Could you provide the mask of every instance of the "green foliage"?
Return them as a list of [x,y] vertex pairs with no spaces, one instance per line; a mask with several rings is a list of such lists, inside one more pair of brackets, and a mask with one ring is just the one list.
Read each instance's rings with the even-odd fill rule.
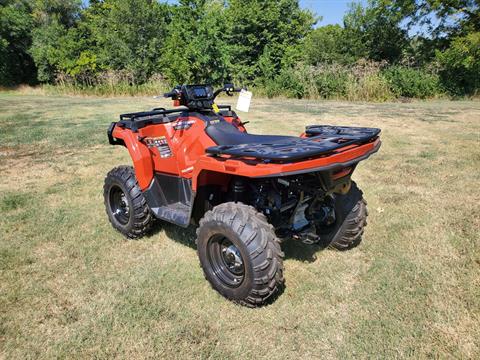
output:
[[54,81],[56,73],[61,67],[60,65],[65,58],[61,56],[65,53],[63,37],[66,36],[68,28],[74,24],[80,10],[81,1],[77,0],[33,0],[32,17],[36,26],[31,32],[32,40],[32,44],[30,51],[37,67],[38,76],[38,80],[42,82],[49,82]]
[[441,73],[442,79],[449,91],[457,95],[468,94],[477,94],[480,88],[480,32],[475,32],[462,37],[458,37],[453,40],[450,47],[442,52],[437,50],[437,58],[442,68]]
[[381,73],[382,64],[377,63],[370,61],[361,60],[354,64],[345,65],[333,64],[325,64],[317,66],[311,66],[299,64],[293,68],[283,69],[277,77],[267,83],[260,91],[269,97],[280,96],[295,98],[300,98],[305,97],[312,98],[335,99],[343,99],[355,101],[384,101],[392,99],[396,96],[391,90],[387,81]]
[[19,1],[8,0],[0,2],[0,85],[14,85],[20,83],[30,83],[34,81],[35,77],[35,68],[31,57],[28,52],[31,42],[30,30],[32,26],[32,19],[30,15],[31,9],[27,0]]
[[95,4],[87,14],[89,26],[92,32],[92,37],[95,42],[95,53],[103,69],[126,70],[133,72],[135,83],[142,83],[148,80],[150,76],[159,71],[159,56],[162,52],[164,40],[166,36],[166,24],[169,16],[167,7],[155,1],[147,0],[108,0]]
[[[300,8],[298,0],[183,0],[173,3],[149,0],[0,0],[0,86],[39,82],[62,85],[62,91],[76,87],[80,91],[89,93],[88,87],[95,87],[98,94],[148,92],[163,86],[189,82],[219,84],[229,81],[244,85],[254,86],[269,96],[340,98],[381,100],[400,96],[426,98],[438,95],[444,91],[454,95],[476,94],[479,87],[479,62],[480,4],[478,0],[374,0],[353,3],[344,18],[343,25],[331,25],[315,28],[316,18],[310,11]],[[412,37],[408,35],[414,25],[425,32]],[[112,89],[116,86],[122,89],[118,92]]]
[[38,74],[38,80],[42,82],[52,82],[55,78],[55,74],[61,60],[60,53],[62,50],[59,46],[62,36],[66,35],[66,29],[55,19],[49,23],[38,27],[32,32],[33,39],[33,43],[30,51],[34,59]]
[[191,82],[197,83],[207,81],[218,84],[228,77],[228,66],[230,62],[230,57],[224,37],[226,29],[226,18],[224,4],[218,1],[192,0],[181,0],[178,6],[174,6],[172,20],[168,28],[168,35],[161,59],[162,71],[171,84]]
[[478,0],[380,0],[378,5],[391,12],[396,13],[406,21],[409,28],[416,26],[420,26],[424,28],[435,37],[451,34],[480,31],[480,4]]
[[65,27],[70,27],[74,24],[76,19],[79,14],[83,0],[31,0],[33,12],[32,14],[37,24],[44,25],[49,23],[54,20]]
[[382,73],[388,82],[394,94],[398,96],[413,98],[421,98],[421,99],[433,97],[442,93],[442,88],[439,76],[421,69],[410,68],[403,66],[391,66]]
[[351,77],[347,67],[336,64],[332,64],[328,65],[324,65],[318,68],[313,77],[318,95],[322,98],[328,99],[337,98],[345,98],[347,91],[347,85]]
[[366,7],[359,3],[352,3],[349,10],[344,17],[344,26],[330,25],[318,28],[311,32],[305,42],[306,59],[310,64],[315,65],[329,63],[352,64],[363,58],[379,61],[387,61],[393,63],[399,61],[405,48],[407,48],[408,42],[407,32],[399,26],[402,18],[387,8],[378,5],[378,1],[370,1],[370,5]]
[[308,96],[308,85],[306,73],[308,69],[300,65],[294,68],[285,68],[274,78],[266,81],[264,88],[265,93],[268,97],[283,96],[291,98],[302,98]]
[[289,54],[291,59],[293,50],[311,29],[315,22],[315,18],[311,12],[300,8],[297,0],[262,1],[252,0],[231,0],[227,8],[226,15],[228,27],[225,37],[229,45],[229,52],[232,59],[231,70],[233,77],[237,82],[244,83],[254,82],[261,84],[271,80],[276,75],[280,73],[283,58],[285,54]]
[[312,65],[317,65],[325,63],[338,63],[343,64],[348,63],[352,63],[356,60],[355,55],[351,50],[351,45],[346,36],[346,31],[339,25],[327,25],[313,30],[307,37],[304,44],[304,50],[307,62]]
[[47,9],[47,16],[37,15],[42,23],[34,30],[32,51],[38,70],[40,81],[53,82],[60,71],[73,77],[80,83],[85,84],[91,83],[91,76],[102,70],[129,70],[132,74],[132,82],[143,83],[159,70],[159,55],[163,47],[163,40],[166,36],[166,24],[168,17],[168,7],[155,1],[143,0],[116,0],[94,1],[79,14],[79,2],[75,0],[54,2],[54,6],[47,6],[41,1],[43,5],[42,9]]
[[383,61],[396,62],[401,58],[402,50],[408,45],[407,32],[400,25],[402,18],[397,13],[379,5],[379,1],[375,0],[371,0],[368,7],[364,7],[359,3],[352,3],[349,11],[344,18],[345,38],[347,42],[347,52],[357,60],[361,58],[367,58],[377,61]]

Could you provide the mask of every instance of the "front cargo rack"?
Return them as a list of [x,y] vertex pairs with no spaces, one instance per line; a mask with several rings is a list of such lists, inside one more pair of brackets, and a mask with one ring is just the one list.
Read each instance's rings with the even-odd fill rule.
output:
[[[159,124],[168,123],[177,120],[178,117],[183,116],[187,116],[189,109],[185,107],[179,107],[175,109],[156,108],[148,111],[120,114],[120,120],[117,124],[121,127],[127,128],[133,131],[137,131],[142,128],[154,124]],[[224,109],[231,112],[231,105],[218,105],[219,109]]]

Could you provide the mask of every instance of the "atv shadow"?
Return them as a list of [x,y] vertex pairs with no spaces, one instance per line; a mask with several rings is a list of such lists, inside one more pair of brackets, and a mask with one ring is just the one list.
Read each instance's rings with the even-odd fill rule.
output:
[[297,240],[289,239],[282,242],[282,250],[285,254],[285,259],[294,259],[299,261],[311,263],[317,260],[317,253],[328,248],[324,245],[315,244],[311,245],[305,244]]
[[195,242],[196,236],[196,228],[191,225],[187,228],[183,228],[174,224],[165,221],[157,220],[152,230],[151,234],[153,235],[157,234],[163,230],[165,231],[166,236],[174,241],[179,243],[192,249],[196,250],[196,246]]
[[[282,250],[285,254],[285,259],[293,259],[304,262],[314,262],[317,258],[316,254],[320,251],[326,250],[326,246],[317,244],[313,245],[308,245],[296,240],[289,239],[282,242]],[[158,221],[152,230],[152,234],[156,234],[163,230],[170,239],[190,248],[196,250],[196,246],[195,242],[196,236],[196,227],[191,225],[187,228],[183,228],[167,222]]]

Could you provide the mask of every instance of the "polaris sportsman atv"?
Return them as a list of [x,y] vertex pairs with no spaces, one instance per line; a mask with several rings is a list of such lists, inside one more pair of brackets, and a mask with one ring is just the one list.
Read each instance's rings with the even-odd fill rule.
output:
[[361,191],[350,178],[358,163],[377,151],[380,146],[379,129],[320,125],[309,126],[299,137],[250,134],[230,106],[217,106],[214,101],[219,93],[224,92],[230,96],[241,90],[229,84],[216,91],[209,85],[181,85],[163,96],[174,99],[175,109],[156,108],[151,111],[123,114],[118,122],[113,122],[108,129],[109,144],[126,146],[131,156],[134,166],[119,166],[110,171],[105,179],[104,196],[107,213],[112,226],[128,238],[138,238],[148,233],[157,218],[185,228],[191,224],[198,226],[196,243],[201,266],[212,287],[228,299],[247,306],[261,306],[275,297],[284,284],[281,241],[288,238],[343,250],[358,246],[366,224],[367,209]]

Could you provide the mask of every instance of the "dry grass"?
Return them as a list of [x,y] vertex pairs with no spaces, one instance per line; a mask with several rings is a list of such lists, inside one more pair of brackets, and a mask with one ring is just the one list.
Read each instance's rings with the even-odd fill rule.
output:
[[370,210],[369,222],[362,246],[345,254],[288,242],[285,247],[287,289],[271,306],[254,310],[236,306],[217,295],[203,278],[193,245],[194,232],[165,224],[153,236],[137,241],[126,241],[109,226],[103,207],[102,188],[104,175],[115,165],[130,163],[126,150],[107,145],[106,127],[119,113],[149,108],[159,103],[151,99],[106,99],[46,96],[12,92],[0,94],[0,308],[0,358],[149,358],[349,358],[392,357],[480,358],[480,190],[478,179],[480,160],[480,104],[476,102],[416,102],[408,104],[361,104],[283,100],[258,100],[243,120],[251,120],[251,132],[298,134],[306,124],[323,123],[382,127],[382,151],[358,167],[354,178],[364,191]]

